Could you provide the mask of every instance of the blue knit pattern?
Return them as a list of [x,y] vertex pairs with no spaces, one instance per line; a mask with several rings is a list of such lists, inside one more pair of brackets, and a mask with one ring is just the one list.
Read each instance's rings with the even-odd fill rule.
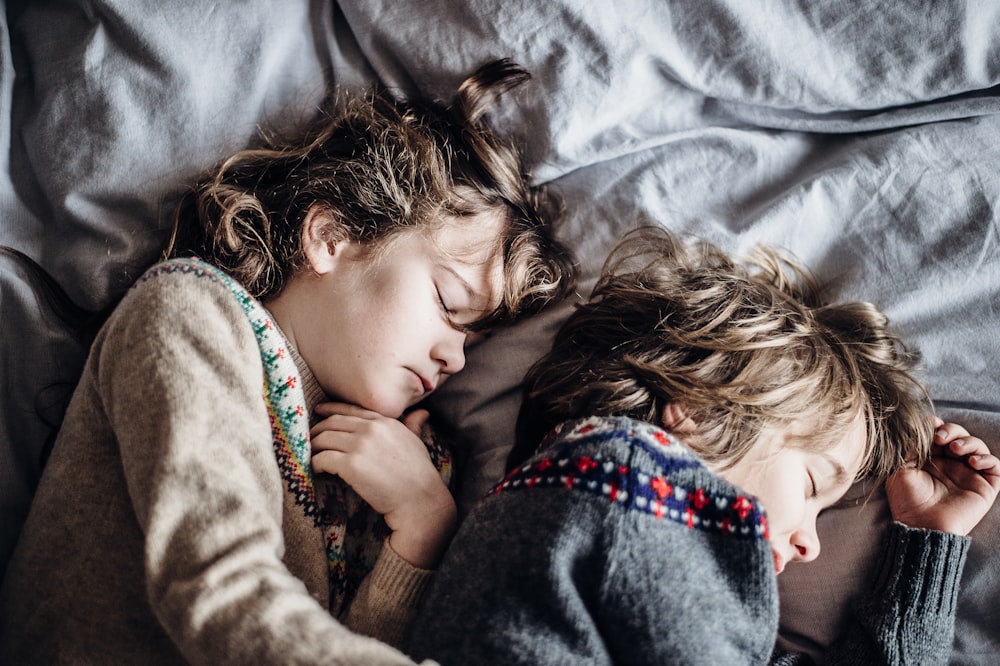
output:
[[[510,474],[494,488],[494,493],[557,487],[591,494],[621,506],[625,511],[637,511],[679,523],[691,528],[743,539],[768,539],[766,512],[757,500],[745,494],[723,493],[697,485],[683,486],[667,480],[678,470],[704,468],[703,463],[679,441],[667,432],[650,424],[629,419],[595,417],[563,424],[546,439],[537,455]],[[599,453],[589,455],[580,449],[590,449],[585,445],[608,440],[616,440],[641,450],[651,463],[638,470],[625,462]]]

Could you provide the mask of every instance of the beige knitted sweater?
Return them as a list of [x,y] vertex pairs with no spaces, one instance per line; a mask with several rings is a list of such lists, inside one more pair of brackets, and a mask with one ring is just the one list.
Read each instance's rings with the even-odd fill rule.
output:
[[[193,273],[177,272],[141,282],[128,293],[96,339],[49,461],[0,594],[0,664],[67,663],[411,664],[402,653],[357,631],[397,643],[408,626],[430,573],[410,566],[385,546],[341,623],[329,614],[324,534],[298,511],[284,486],[274,454],[268,412],[262,396],[262,361],[255,334],[239,303],[224,285]],[[313,376],[293,351],[310,411],[323,396]]]

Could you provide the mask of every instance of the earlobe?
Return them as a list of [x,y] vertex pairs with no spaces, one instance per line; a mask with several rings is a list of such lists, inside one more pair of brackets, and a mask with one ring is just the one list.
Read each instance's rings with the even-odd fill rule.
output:
[[343,241],[336,240],[335,235],[332,231],[336,222],[328,211],[318,206],[314,206],[309,209],[303,222],[302,235],[303,250],[310,267],[316,274],[323,275],[332,270],[340,252],[340,246]]

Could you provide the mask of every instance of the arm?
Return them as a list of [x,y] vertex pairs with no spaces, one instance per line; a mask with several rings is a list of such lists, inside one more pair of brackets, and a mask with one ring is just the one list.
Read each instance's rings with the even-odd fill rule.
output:
[[120,448],[123,466],[136,515],[145,537],[147,587],[151,608],[187,660],[196,663],[410,663],[402,654],[372,640],[354,635],[330,616],[283,564],[282,502],[284,493],[274,459],[268,417],[261,398],[262,370],[255,338],[238,304],[224,287],[210,284],[191,289],[192,276],[163,276],[161,286],[139,285],[107,327],[100,352],[99,383]]
[[882,550],[870,588],[853,602],[852,615],[847,631],[824,655],[823,664],[865,665],[947,664],[951,650],[960,577],[970,540],[966,537],[934,530],[912,528],[898,522],[892,522],[883,536]]
[[960,578],[969,544],[968,533],[990,509],[1000,489],[1000,461],[990,454],[984,443],[956,424],[945,424],[939,420],[935,440],[935,452],[924,468],[903,468],[886,481],[886,493],[894,520],[883,538],[882,555],[869,591],[855,601],[853,618],[846,635],[830,648],[823,663],[844,664],[946,664],[950,656]]
[[[432,583],[430,592],[413,630],[410,654],[432,658],[447,666],[453,664],[588,664],[611,663],[595,621],[588,609],[596,607],[605,567],[600,541],[605,512],[597,505],[578,504],[571,493],[537,492],[512,492],[485,499],[462,525]],[[580,530],[580,538],[564,539],[571,524]]]
[[325,403],[317,406],[316,415],[322,418],[311,431],[314,471],[336,474],[376,511],[383,516],[392,533],[383,547],[373,569],[363,581],[346,614],[345,622],[352,629],[394,645],[401,645],[412,623],[428,582],[452,536],[457,520],[457,509],[453,498],[420,437],[428,413],[419,409],[399,421],[356,406],[340,403]]
[[429,569],[436,567],[454,532],[457,522],[457,511],[454,499],[434,465],[419,433],[428,413],[420,409],[399,421],[360,407],[343,403],[323,403],[316,408],[317,415],[324,418],[311,431],[314,472],[337,474],[382,516],[392,532],[389,542],[397,554],[415,567]]
[[434,571],[417,568],[400,557],[387,542],[383,547],[373,568],[361,583],[343,618],[344,624],[353,631],[378,639],[397,648],[403,648]]

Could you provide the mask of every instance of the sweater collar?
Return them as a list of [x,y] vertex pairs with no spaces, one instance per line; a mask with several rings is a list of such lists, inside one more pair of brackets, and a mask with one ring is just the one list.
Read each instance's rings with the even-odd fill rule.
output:
[[313,416],[315,409],[318,404],[329,400],[313,373],[303,359],[294,345],[281,329],[273,315],[269,312],[273,324],[285,342],[300,376],[307,412],[310,416],[310,423],[313,424]]

